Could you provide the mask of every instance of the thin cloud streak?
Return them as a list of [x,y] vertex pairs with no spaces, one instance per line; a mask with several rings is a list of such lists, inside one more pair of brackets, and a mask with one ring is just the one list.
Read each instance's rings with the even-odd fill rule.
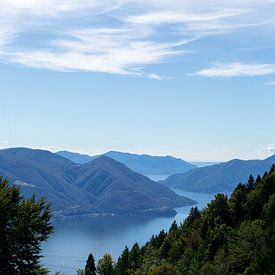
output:
[[241,63],[235,62],[237,63],[223,64],[216,64],[209,68],[200,70],[193,75],[196,75],[206,77],[224,77],[222,78],[231,77],[244,77],[261,76],[266,75],[275,74],[275,64],[257,64]]

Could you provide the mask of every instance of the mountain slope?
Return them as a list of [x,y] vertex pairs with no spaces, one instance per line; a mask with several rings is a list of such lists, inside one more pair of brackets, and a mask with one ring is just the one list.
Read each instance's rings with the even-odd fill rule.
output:
[[25,196],[31,196],[34,192],[38,197],[45,196],[52,202],[54,209],[60,209],[60,208],[84,205],[86,206],[91,204],[95,199],[92,194],[79,189],[72,184],[76,170],[78,169],[78,165],[64,158],[55,155],[47,151],[39,150],[34,150],[23,148],[14,148],[8,149],[0,150],[0,175],[19,185],[22,191]]
[[188,198],[178,196],[167,187],[158,183],[154,182],[143,176],[139,175],[120,163],[105,156],[99,158],[89,163],[81,165],[74,163],[67,159],[47,151],[22,148],[14,148],[10,149],[0,150],[0,175],[9,179],[11,183],[19,185],[24,196],[30,197],[34,192],[37,197],[45,196],[52,203],[55,213],[62,215],[97,214],[130,214],[140,212],[147,212],[152,210],[158,212],[171,212],[174,207],[179,206],[196,203]]
[[[122,163],[134,171],[144,175],[171,175],[177,173],[182,173],[190,170],[196,168],[196,166],[181,159],[176,158],[169,156],[158,156],[142,155],[126,153],[114,151],[112,151],[102,154],[113,159]],[[72,161],[83,164],[93,160],[99,156],[93,156],[83,155],[66,151],[61,151],[56,153],[63,157],[67,158]]]
[[169,188],[159,183],[151,181],[149,178],[134,172],[124,165],[106,156],[102,156],[87,164],[82,165],[78,172],[77,179],[75,183],[78,187],[92,193],[97,199],[95,206],[103,211],[110,212],[114,211],[120,213],[142,211],[148,211],[148,209],[164,209],[187,205],[194,204],[195,202],[185,197],[178,196]]
[[250,174],[256,177],[263,174],[265,171],[269,170],[273,163],[275,163],[275,155],[264,160],[249,160],[247,161],[235,159],[228,162],[210,166],[199,168],[197,168],[185,173],[173,175],[167,178],[163,183],[168,186],[188,191],[199,192],[213,193],[218,192],[231,192],[235,187],[237,182],[242,182],[246,180]]

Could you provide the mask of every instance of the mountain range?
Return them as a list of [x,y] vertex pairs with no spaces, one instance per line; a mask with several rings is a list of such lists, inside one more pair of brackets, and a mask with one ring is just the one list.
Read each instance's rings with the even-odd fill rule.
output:
[[134,172],[124,165],[106,156],[102,156],[98,157],[92,161],[84,164],[78,164],[51,152],[42,150],[36,150],[25,148],[13,148],[9,149],[0,150],[0,175],[9,179],[11,183],[19,185],[23,195],[29,197],[34,193],[38,198],[42,196],[46,197],[52,204],[53,209],[56,216],[89,215],[97,215],[165,213],[172,213],[174,208],[180,206],[195,204],[196,202],[188,198],[180,196],[164,185],[153,181],[146,177]]
[[185,173],[176,174],[169,177],[165,180],[161,182],[170,187],[181,189],[186,191],[195,192],[208,193],[227,192],[231,192],[236,186],[240,182],[244,182],[248,179],[249,175],[256,177],[268,171],[275,162],[275,155],[263,160],[244,160],[234,159],[230,161],[210,166],[198,168],[192,170]]
[[[116,151],[112,151],[102,154],[117,161],[122,163],[128,167],[132,170],[143,175],[173,175],[173,174],[186,172],[197,167],[195,165],[178,158],[173,157],[169,156],[152,156],[144,154],[142,155],[120,152]],[[75,153],[67,151],[60,151],[55,153],[70,160],[77,163],[82,164],[89,162],[99,157],[100,156],[92,156]]]

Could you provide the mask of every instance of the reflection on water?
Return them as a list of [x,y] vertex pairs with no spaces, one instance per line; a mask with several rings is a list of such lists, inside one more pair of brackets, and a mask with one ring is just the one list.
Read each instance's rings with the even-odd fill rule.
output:
[[[126,245],[130,248],[136,241],[142,246],[153,234],[157,234],[161,229],[168,230],[172,222],[175,220],[179,223],[183,221],[188,215],[191,206],[177,208],[177,214],[173,217],[109,217],[91,218],[84,220],[60,222],[55,224],[55,232],[50,238],[43,248],[43,253],[45,257],[42,262],[52,271],[62,271],[66,274],[76,274],[77,268],[83,268],[89,253],[92,252],[96,261],[106,252],[110,252],[114,259],[118,257]],[[189,197],[197,201],[200,209],[204,208],[207,204],[214,196],[210,194],[204,194],[187,192],[175,190],[179,194]]]

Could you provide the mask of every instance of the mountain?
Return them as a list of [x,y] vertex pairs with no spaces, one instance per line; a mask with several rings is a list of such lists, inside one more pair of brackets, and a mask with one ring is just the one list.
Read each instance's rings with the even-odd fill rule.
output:
[[[117,161],[122,163],[134,171],[144,175],[169,175],[186,172],[192,169],[196,168],[196,166],[181,159],[168,156],[158,156],[142,155],[126,153],[114,151],[111,151],[104,154],[103,155],[107,156]],[[77,163],[83,164],[93,160],[99,156],[93,156],[83,155],[66,151],[58,151],[57,154],[70,160]]]
[[56,215],[70,215],[91,214],[95,215],[118,214],[155,213],[171,213],[174,207],[188,205],[196,203],[191,199],[179,196],[162,184],[151,181],[146,177],[138,174],[132,171],[124,165],[106,156],[99,157],[93,161],[85,164],[77,164],[67,159],[47,151],[41,150],[35,150],[24,148],[13,148],[9,149],[0,150],[0,175],[9,179],[11,183],[19,185],[23,194],[28,197],[34,193],[38,197],[45,196],[52,204]]
[[78,187],[93,194],[97,199],[95,206],[105,212],[109,212],[113,211],[121,213],[136,211],[147,211],[147,209],[160,209],[173,208],[177,206],[189,205],[195,202],[187,198],[176,195],[172,190],[161,184],[152,181],[148,178],[144,176],[134,172],[124,165],[106,156],[102,156],[87,164],[82,165],[78,172],[78,176],[75,183]]
[[242,160],[236,159],[226,162],[210,166],[199,168],[194,169],[185,173],[173,175],[167,178],[163,183],[168,186],[188,191],[195,192],[215,193],[218,192],[231,192],[235,187],[237,182],[243,182],[247,179],[250,174],[256,177],[263,174],[265,171],[269,170],[273,163],[275,163],[275,155],[274,155],[264,160]]
[[40,150],[35,150],[24,148],[14,148],[8,149],[0,150],[0,176],[10,179],[10,182],[15,183],[20,186],[20,188],[23,194],[28,197],[35,193],[37,197],[46,196],[53,204],[54,210],[71,207],[72,206],[89,206],[95,201],[95,197],[93,195],[78,188],[72,184],[78,167],[76,164],[66,159],[46,151]]
[[96,158],[97,158],[97,156],[93,157],[86,154],[82,154],[66,151],[60,151],[56,153],[56,154],[64,158],[71,160],[73,162],[80,164],[84,164],[89,162]]

